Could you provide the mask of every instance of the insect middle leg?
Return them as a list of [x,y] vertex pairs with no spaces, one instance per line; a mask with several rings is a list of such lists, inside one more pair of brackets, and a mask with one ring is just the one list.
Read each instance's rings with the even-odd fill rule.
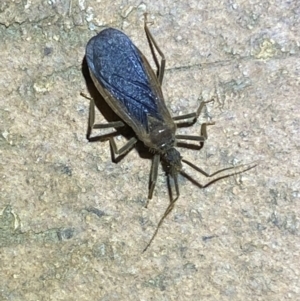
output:
[[121,121],[117,121],[111,122],[104,124],[95,124],[95,107],[94,100],[90,98],[89,126],[88,127],[87,138],[90,142],[101,141],[109,140],[110,142],[111,151],[112,155],[112,160],[114,161],[118,161],[118,157],[119,158],[126,153],[130,151],[137,142],[138,141],[136,137],[132,137],[127,141],[125,145],[118,149],[115,141],[115,137],[111,135],[113,135],[117,133],[115,132],[111,133],[93,137],[91,137],[92,131],[94,129],[121,128],[127,126]]
[[[187,127],[191,126],[196,123],[197,120],[200,115],[202,110],[206,104],[213,101],[214,100],[211,100],[207,101],[202,101],[199,106],[196,112],[186,114],[178,116],[173,117],[174,121],[191,119],[190,120],[182,122],[177,123],[178,128],[179,127]],[[216,123],[212,122],[208,123],[209,122],[201,124],[200,135],[201,136],[191,135],[175,135],[176,139],[181,140],[187,140],[198,141],[201,143],[207,140],[207,126],[209,125],[213,125]]]

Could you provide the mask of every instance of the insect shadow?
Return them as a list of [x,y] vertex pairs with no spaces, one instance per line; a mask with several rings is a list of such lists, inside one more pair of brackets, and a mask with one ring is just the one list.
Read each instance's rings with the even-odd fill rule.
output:
[[[158,223],[155,231],[143,252],[150,246],[164,220],[172,210],[180,194],[178,180],[179,173],[188,179],[199,188],[204,188],[221,179],[244,172],[256,166],[256,164],[249,164],[241,170],[221,176],[221,172],[232,170],[234,167],[225,168],[210,175],[194,164],[182,158],[176,147],[189,147],[199,150],[203,147],[203,143],[207,138],[207,126],[215,123],[201,123],[200,135],[177,135],[176,130],[180,127],[188,127],[195,124],[207,102],[202,101],[195,112],[174,117],[170,115],[165,103],[161,87],[165,69],[165,56],[159,48],[148,27],[147,14],[145,14],[144,23],[144,28],[146,35],[157,70],[155,74],[146,58],[142,53],[123,32],[113,28],[107,28],[91,39],[87,45],[85,58],[91,81],[94,86],[87,82],[88,89],[91,95],[87,137],[90,142],[109,140],[113,162],[118,162],[133,148],[142,145],[148,149],[149,157],[153,158],[149,177],[148,201],[152,198],[157,178],[160,161],[168,177],[168,187],[170,198],[170,203]],[[219,174],[217,178],[204,185],[200,184],[182,169],[183,162],[209,179]],[[105,124],[95,124],[95,104],[109,122]],[[118,148],[115,141],[115,135],[123,134],[128,140],[123,147]],[[112,129],[116,132],[92,137],[92,129]],[[100,93],[102,98],[101,105],[98,101]],[[159,62],[156,51],[161,58]],[[191,146],[190,141],[194,142]]]
[[[134,134],[133,130],[129,126],[125,126],[121,127],[116,126],[116,128],[112,125],[122,122],[119,116],[112,110],[98,90],[95,86],[90,75],[86,59],[85,56],[82,63],[82,70],[90,97],[85,94],[86,93],[81,93],[82,96],[90,100],[90,111],[87,131],[86,136],[89,142],[109,141],[114,137],[118,136],[122,136],[129,140]],[[91,116],[91,111],[95,110],[91,106],[95,106],[106,120],[107,120],[109,127],[101,127],[101,129],[112,129],[109,133],[93,136],[92,135],[92,129],[97,128],[97,125],[91,126],[94,121],[94,112]],[[123,154],[116,156],[112,149],[111,151],[111,158],[114,163],[120,162],[127,154],[125,151]],[[141,143],[137,143],[135,146],[138,152],[143,145]],[[147,154],[147,158],[151,159],[151,153],[144,151],[143,153]]]

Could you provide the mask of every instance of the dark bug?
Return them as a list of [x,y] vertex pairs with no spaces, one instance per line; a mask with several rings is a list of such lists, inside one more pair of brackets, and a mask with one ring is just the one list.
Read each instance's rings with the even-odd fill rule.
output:
[[[102,31],[88,42],[86,49],[86,59],[92,80],[100,93],[112,110],[119,116],[121,120],[104,124],[94,124],[95,118],[94,103],[91,99],[89,122],[88,139],[94,141],[96,137],[90,138],[92,129],[130,127],[135,135],[130,138],[124,146],[118,149],[113,137],[109,137],[113,158],[121,156],[132,149],[138,141],[142,141],[153,155],[149,184],[148,200],[152,198],[157,178],[158,166],[162,159],[167,169],[167,174],[173,179],[176,197],[171,192],[169,205],[159,222],[155,231],[144,251],[149,247],[163,221],[172,210],[179,196],[178,175],[180,173],[195,183],[182,169],[183,162],[207,177],[211,177],[221,172],[232,168],[227,168],[212,174],[208,174],[192,163],[183,159],[175,147],[179,144],[178,140],[187,140],[199,142],[199,148],[207,138],[206,127],[212,123],[201,124],[200,136],[176,135],[176,130],[180,123],[189,126],[193,125],[197,120],[206,102],[201,102],[196,112],[175,117],[171,116],[166,106],[161,88],[165,67],[165,58],[149,30],[145,13],[144,29],[158,70],[156,75],[145,57],[126,35],[117,29],[109,28]],[[241,171],[220,177],[205,185],[195,184],[202,188],[218,180],[247,170],[256,166],[252,164]],[[154,49],[160,54],[161,60],[159,65]],[[107,140],[99,136],[97,140]]]

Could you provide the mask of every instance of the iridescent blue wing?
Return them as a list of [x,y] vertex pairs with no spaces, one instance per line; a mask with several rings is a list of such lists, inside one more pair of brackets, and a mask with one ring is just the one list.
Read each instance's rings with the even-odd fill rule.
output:
[[148,132],[148,120],[149,116],[155,119],[159,122],[163,122],[165,116],[171,118],[164,102],[160,86],[154,73],[146,59],[128,37],[120,31],[112,28],[109,28],[102,31],[88,42],[86,50],[86,58],[93,80],[97,80],[100,86],[95,83],[98,89],[113,110],[130,126],[136,131],[143,131]]

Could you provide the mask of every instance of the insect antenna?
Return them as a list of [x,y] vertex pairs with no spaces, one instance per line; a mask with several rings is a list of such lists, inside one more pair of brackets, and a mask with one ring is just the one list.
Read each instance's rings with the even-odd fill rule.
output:
[[226,178],[243,173],[251,169],[255,168],[258,164],[258,162],[254,162],[247,164],[241,165],[234,167],[230,167],[224,168],[215,172],[211,174],[208,173],[203,170],[199,167],[192,163],[184,159],[182,159],[182,163],[183,162],[202,174],[207,178],[211,178],[225,171],[231,170],[235,169],[235,171],[231,173],[220,176],[212,180],[206,184],[204,185],[201,184],[197,181],[191,176],[187,174],[184,170],[181,170],[180,173],[194,184],[200,188],[205,188],[218,181],[222,179]]
[[[240,174],[254,168],[258,165],[258,162],[254,162],[249,164],[242,165],[235,167],[230,167],[219,170],[211,174],[207,173],[200,168],[194,164],[182,158],[182,161],[191,167],[205,176],[209,178],[214,176],[222,172],[238,168],[242,168],[242,170],[237,171],[221,176],[220,176],[206,184],[202,185],[189,175],[183,170],[179,171],[183,176],[192,182],[192,183],[201,188],[205,188],[218,181],[225,178]],[[144,249],[143,253],[147,250],[156,236],[161,225],[166,217],[170,214],[174,207],[175,203],[178,199],[180,195],[178,183],[178,175],[179,174],[175,173],[170,176],[174,179],[175,188],[176,192],[176,198],[172,199],[172,197],[169,205],[158,223],[154,232],[150,240]]]

